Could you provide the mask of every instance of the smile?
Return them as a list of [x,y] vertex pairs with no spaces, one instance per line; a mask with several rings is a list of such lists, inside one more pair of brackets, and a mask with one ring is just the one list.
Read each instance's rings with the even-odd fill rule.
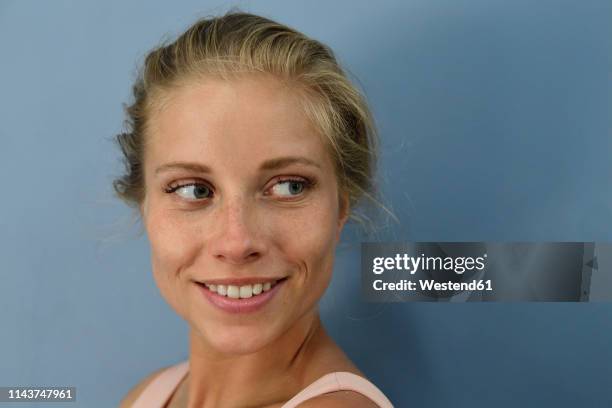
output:
[[196,283],[205,299],[217,308],[225,312],[234,314],[251,313],[261,310],[266,306],[285,285],[288,278],[285,278],[252,283],[250,284],[243,283],[239,286],[236,281],[235,284],[227,284],[196,282]]
[[248,298],[259,295],[262,293],[267,292],[281,280],[274,280],[276,281],[271,281],[239,286],[235,285],[209,284],[204,284],[210,291],[219,295],[235,299],[242,298],[240,299]]

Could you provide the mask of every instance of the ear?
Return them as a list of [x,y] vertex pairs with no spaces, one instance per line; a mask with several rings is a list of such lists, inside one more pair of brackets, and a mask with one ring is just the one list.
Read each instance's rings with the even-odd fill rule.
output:
[[341,233],[344,226],[350,214],[349,195],[345,192],[339,194],[339,212],[337,233],[336,240],[336,244],[340,239]]

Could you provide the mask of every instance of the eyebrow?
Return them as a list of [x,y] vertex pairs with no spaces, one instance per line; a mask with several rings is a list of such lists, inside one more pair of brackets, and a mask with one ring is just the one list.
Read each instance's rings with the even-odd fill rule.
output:
[[[283,168],[293,164],[300,164],[315,167],[321,169],[321,166],[316,162],[303,156],[289,156],[285,157],[281,157],[265,161],[260,167],[260,170],[268,171],[271,170],[275,170]],[[212,173],[211,168],[205,164],[192,162],[172,162],[159,166],[155,171],[155,175],[167,171],[177,169],[181,169],[193,171],[201,173]]]

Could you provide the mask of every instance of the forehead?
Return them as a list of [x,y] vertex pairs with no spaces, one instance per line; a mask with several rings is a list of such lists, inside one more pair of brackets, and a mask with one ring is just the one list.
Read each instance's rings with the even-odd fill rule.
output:
[[157,161],[186,160],[226,163],[246,161],[257,162],[283,155],[303,155],[319,161],[322,166],[330,164],[327,149],[321,137],[303,111],[299,92],[289,85],[270,77],[248,76],[229,80],[219,79],[194,80],[166,93],[160,105],[150,110],[147,139],[147,157]]

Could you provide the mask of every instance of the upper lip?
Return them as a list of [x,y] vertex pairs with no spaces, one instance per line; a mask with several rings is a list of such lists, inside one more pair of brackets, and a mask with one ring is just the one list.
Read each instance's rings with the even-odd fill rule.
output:
[[232,285],[236,286],[249,285],[260,283],[273,282],[286,278],[286,276],[279,277],[251,277],[239,278],[217,279],[213,279],[201,280],[195,281],[202,284],[227,285]]

